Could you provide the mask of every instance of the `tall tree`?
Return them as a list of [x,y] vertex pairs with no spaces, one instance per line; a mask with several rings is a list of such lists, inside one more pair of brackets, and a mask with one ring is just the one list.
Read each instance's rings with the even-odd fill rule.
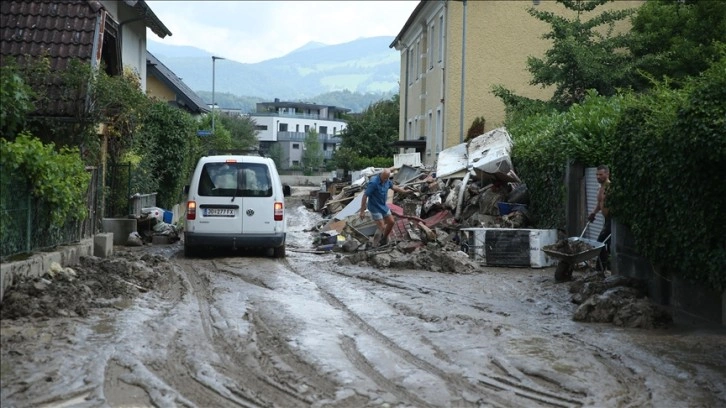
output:
[[614,25],[633,13],[634,9],[611,11],[604,11],[589,18],[585,18],[598,7],[613,0],[557,0],[557,2],[576,15],[573,19],[535,8],[530,8],[529,13],[536,18],[550,25],[550,31],[542,36],[553,42],[552,47],[546,51],[543,58],[529,57],[527,63],[528,69],[533,75],[531,85],[555,86],[552,102],[564,108],[583,100],[588,89],[594,89],[601,95],[613,95],[617,88],[627,83],[629,72],[629,56],[625,49],[627,42],[627,34],[615,32]]
[[306,135],[304,143],[304,150],[302,156],[302,163],[306,171],[317,171],[323,163],[324,159],[318,132],[314,129],[311,128]]
[[648,77],[657,80],[661,80],[667,77],[679,84],[688,76],[695,76],[707,69],[711,64],[719,58],[719,44],[726,44],[726,2],[709,0],[665,0],[661,1],[649,1],[640,8],[632,21],[632,40],[629,47],[636,62],[636,69],[641,75],[633,75],[632,84],[637,90],[651,87]]
[[257,131],[255,128],[255,121],[246,116],[222,114],[218,116],[218,119],[230,133],[231,141],[231,148],[235,150],[246,150],[256,148],[259,143],[257,137]]
[[347,117],[348,123],[346,128],[341,135],[342,139],[341,147],[346,148],[358,155],[367,158],[392,156],[397,150],[389,144],[398,140],[399,128],[399,95],[395,94],[391,99],[378,101],[372,104],[359,115],[351,115]]
[[283,153],[282,148],[279,143],[272,143],[266,152],[268,157],[272,159],[278,169],[282,169],[282,163]]

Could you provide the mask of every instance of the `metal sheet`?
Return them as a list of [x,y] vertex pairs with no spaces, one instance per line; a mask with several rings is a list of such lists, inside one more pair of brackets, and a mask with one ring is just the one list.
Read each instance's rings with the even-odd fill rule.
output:
[[505,128],[497,128],[473,139],[466,143],[454,146],[439,153],[436,176],[440,178],[448,178],[466,174],[467,169],[473,170],[476,177],[480,178],[491,178],[509,182],[520,182],[514,171],[510,155],[512,144],[511,137]]
[[353,200],[346,205],[342,210],[335,214],[334,219],[339,220],[343,220],[352,215],[356,214],[360,211],[363,195],[363,191],[353,198]]
[[511,138],[504,128],[498,128],[483,134],[473,139],[468,143],[467,152],[469,162],[473,167],[488,173],[506,173],[512,170],[510,155],[512,144]]
[[403,165],[396,173],[393,178],[394,182],[399,185],[410,181],[419,176],[422,173],[417,169],[407,165]]
[[446,178],[458,172],[464,171],[464,175],[468,165],[467,152],[467,147],[465,143],[463,143],[444,150],[440,152],[437,160],[436,177],[439,178]]
[[[597,180],[596,174],[597,170],[596,167],[585,168],[585,181],[586,205],[587,215],[590,214],[597,204],[597,194],[600,186]],[[595,220],[589,226],[583,237],[589,239],[596,240],[604,225],[604,218],[602,213],[598,213]]]

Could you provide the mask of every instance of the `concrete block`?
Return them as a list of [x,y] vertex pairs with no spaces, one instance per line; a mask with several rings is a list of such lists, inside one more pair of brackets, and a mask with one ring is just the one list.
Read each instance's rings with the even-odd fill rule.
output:
[[60,247],[51,252],[36,253],[25,259],[18,261],[0,263],[0,303],[1,303],[5,292],[14,282],[19,277],[28,277],[32,278],[42,276],[50,270],[50,266],[54,261],[63,266],[72,266],[78,264],[81,256],[90,255],[92,250],[92,239],[87,239],[76,244]]
[[113,253],[114,235],[113,233],[99,233],[94,237],[93,246],[93,255],[97,257],[104,258],[110,257]]
[[155,245],[167,245],[171,243],[171,241],[169,237],[164,235],[155,235],[153,236],[152,237],[152,244]]
[[129,233],[137,232],[137,220],[134,218],[104,218],[102,221],[102,227],[103,231],[113,233],[113,245],[125,245],[128,240]]

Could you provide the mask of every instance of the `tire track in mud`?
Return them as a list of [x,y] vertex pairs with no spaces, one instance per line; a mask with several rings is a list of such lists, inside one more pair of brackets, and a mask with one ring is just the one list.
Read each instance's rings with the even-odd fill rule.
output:
[[[157,376],[164,379],[172,387],[179,392],[185,394],[188,399],[200,402],[199,406],[212,405],[224,406],[232,404],[239,407],[252,408],[266,406],[265,402],[235,390],[231,390],[223,385],[216,387],[200,379],[198,375],[198,368],[189,366],[189,357],[185,348],[175,345],[184,343],[181,339],[182,333],[177,333],[168,350],[166,359],[151,364],[150,369],[155,371]],[[214,331],[208,303],[204,300],[209,293],[209,276],[198,272],[191,262],[187,262],[177,259],[176,261],[182,270],[183,277],[190,287],[189,294],[195,298],[200,319],[199,323],[206,339],[214,345]],[[184,372],[180,376],[179,372],[180,367],[184,368]],[[218,370],[222,367],[214,367]]]
[[[525,372],[521,372],[535,381],[529,385],[520,384],[521,378],[515,377],[515,382],[501,376],[479,373],[487,379],[479,381],[484,385],[496,390],[509,390],[518,395],[520,388],[527,392],[522,397],[529,398],[527,393],[531,393],[531,399],[547,405],[558,406],[583,406],[586,395],[578,391],[568,389],[554,379],[545,377],[540,373]],[[568,340],[573,343],[572,347],[585,347],[596,352],[592,353],[623,388],[619,406],[636,406],[649,403],[651,399],[649,393],[646,398],[641,391],[646,388],[643,378],[639,376],[631,369],[624,365],[615,364],[610,358],[604,356],[608,352],[569,335]],[[455,295],[460,299],[474,301],[474,299],[450,291],[404,283],[397,280],[379,276],[359,276],[334,269],[330,272],[346,277],[365,281],[419,294],[426,294],[439,293],[447,295]],[[487,307],[482,307],[478,302],[467,306],[489,313],[502,314],[494,311]],[[425,320],[429,318],[413,313],[408,313],[400,307],[396,309],[407,315]],[[449,358],[442,359],[443,351],[435,349],[436,357],[449,362]],[[556,302],[555,296],[544,296],[548,302]],[[542,382],[548,384],[548,390],[542,389]],[[569,396],[559,396],[560,392]],[[544,397],[539,399],[537,395]]]
[[[168,351],[168,357],[161,363],[152,364],[150,368],[154,370],[172,387],[188,399],[198,402],[198,406],[235,406],[247,408],[263,407],[268,404],[252,396],[229,387],[225,384],[213,385],[199,377],[198,373],[201,369],[187,365],[188,356],[185,350],[176,347]],[[185,369],[184,375],[176,375],[172,378],[165,378],[164,373],[178,373],[180,365]],[[222,367],[215,367],[222,375],[226,370]],[[178,361],[178,365],[171,364]]]
[[[540,390],[510,382],[502,382],[483,373],[479,374],[485,378],[473,383],[462,375],[457,373],[447,372],[427,361],[416,356],[376,329],[351,310],[338,298],[321,287],[311,275],[300,272],[286,260],[287,267],[295,273],[316,284],[323,298],[333,306],[342,311],[363,331],[381,343],[389,350],[397,355],[408,363],[441,379],[446,385],[451,395],[461,395],[462,390],[477,395],[481,395],[481,401],[493,406],[509,407],[515,402],[498,394],[503,391],[507,391],[523,400],[549,406],[561,408],[576,407],[584,405],[582,401],[569,397],[563,397],[545,390]],[[351,362],[364,373],[370,372],[370,368],[356,359]],[[571,393],[565,389],[561,389],[557,391]],[[378,384],[375,374],[373,379]],[[346,353],[352,353],[349,349]]]
[[[162,364],[156,363],[157,375],[169,382],[176,389],[186,394],[202,397],[200,406],[225,406],[256,407],[279,406],[293,407],[311,405],[310,399],[296,391],[270,378],[255,364],[250,364],[251,355],[234,353],[238,346],[228,340],[214,328],[214,319],[210,312],[211,306],[206,299],[213,295],[210,291],[210,279],[208,274],[220,272],[215,263],[198,260],[184,262],[177,259],[191,287],[191,292],[195,298],[199,315],[199,323],[206,339],[224,363],[222,365],[210,366],[216,373],[207,373],[204,369],[189,366],[190,357],[185,348],[171,346],[170,355]],[[178,372],[179,366],[185,367],[186,375],[168,375]],[[221,382],[214,377],[226,376],[226,380]],[[178,337],[172,344],[184,344]],[[194,338],[195,343],[202,340]],[[229,274],[230,270],[221,273]]]
[[[286,376],[275,365],[271,364],[271,356],[280,356],[291,355],[290,350],[282,351],[277,354],[265,350],[269,348],[276,349],[273,344],[280,344],[273,332],[269,330],[260,318],[254,313],[249,313],[248,318],[252,324],[251,330],[256,341],[250,342],[254,347],[254,352],[246,355],[234,354],[227,354],[233,361],[236,367],[249,367],[256,378],[263,386],[258,388],[273,388],[271,389],[264,389],[257,393],[265,397],[275,395],[277,400],[284,399],[284,401],[272,401],[273,405],[289,406],[310,405],[312,402],[309,397],[301,394],[299,390],[278,380],[287,377],[293,381],[298,381],[290,376]],[[212,267],[208,269],[211,273],[222,272],[228,274],[249,284],[261,287],[270,290],[270,288],[259,279],[247,277],[233,271],[220,269],[219,264],[234,268],[235,266],[219,260],[212,261]],[[217,335],[217,343],[224,343],[224,349],[234,350],[236,346]],[[313,372],[311,378],[316,378],[316,370],[307,370]],[[273,260],[259,260],[263,262],[276,262]],[[254,364],[248,364],[251,359]],[[205,309],[209,308],[208,302]],[[308,388],[307,385],[301,388]],[[309,391],[315,388],[310,387]],[[299,367],[299,364],[293,364]],[[269,392],[274,390],[278,392]]]
[[[269,327],[261,315],[252,310],[247,310],[247,319],[250,323],[250,344],[254,345],[254,352],[238,363],[243,364],[253,358],[253,364],[262,375],[260,379],[284,393],[291,395],[303,401],[307,405],[312,404],[313,399],[332,398],[339,384],[320,376],[317,367],[311,366],[295,353],[276,332]],[[268,290],[275,290],[261,279],[247,275],[240,269],[250,265],[241,265],[229,262],[222,258],[213,261],[213,272],[220,272],[249,284]],[[277,259],[252,259],[256,270],[260,269],[259,262],[264,262],[270,265],[272,269],[279,269],[281,265]],[[229,344],[229,348],[234,348],[234,344]],[[310,378],[316,381],[310,384]]]
[[[250,319],[253,324],[257,346],[262,357],[258,358],[258,362],[265,373],[280,379],[283,384],[296,384],[296,388],[303,388],[315,390],[317,394],[315,400],[330,398],[335,394],[338,384],[326,379],[321,378],[316,368],[311,366],[305,362],[278,337],[269,327],[259,315],[253,314]],[[287,369],[283,373],[273,362],[285,365]],[[301,391],[288,385],[290,392],[297,392]],[[305,379],[316,379],[315,384],[309,384]]]
[[344,353],[349,361],[353,362],[354,366],[363,372],[368,378],[372,380],[380,387],[394,395],[401,401],[405,401],[408,403],[412,403],[417,407],[435,407],[420,399],[416,395],[409,392],[403,387],[392,382],[377,370],[357,348],[355,340],[351,337],[346,335],[340,337],[342,338],[341,346]]
[[263,289],[271,290],[272,288],[268,286],[265,282],[258,278],[254,277],[250,277],[238,272],[233,269],[227,269],[227,267],[232,267],[232,265],[224,264],[225,267],[221,267],[217,266],[215,261],[214,265],[217,271],[222,273],[230,277],[234,278],[239,279],[251,285],[257,286]]
[[[204,383],[196,374],[198,368],[191,366],[188,350],[183,346],[182,331],[178,331],[166,344],[155,343],[153,347],[162,348],[157,352],[165,358],[140,359],[127,355],[111,357],[106,363],[103,388],[109,401],[115,401],[122,405],[149,406],[148,401],[143,403],[136,398],[135,404],[125,400],[134,386],[144,390],[155,406],[163,406],[172,402],[169,398],[174,394],[179,395],[173,402],[176,406],[185,407],[208,406],[209,404],[217,406],[235,406],[249,408],[254,408],[262,405],[236,398],[231,392]],[[160,319],[166,320],[175,319],[173,313],[179,307],[183,307],[187,295],[192,296],[209,285],[206,276],[189,274],[183,258],[174,256],[169,259],[173,262],[179,288],[168,287],[160,296],[168,302]],[[200,313],[207,317],[200,320],[204,338],[209,338],[212,332],[211,325],[207,325],[209,314],[205,314],[206,310],[200,308]]]
[[622,395],[618,397],[617,407],[638,407],[647,406],[652,403],[652,392],[645,393],[642,391],[648,389],[644,378],[636,373],[633,369],[625,365],[617,354],[609,352],[603,348],[586,342],[567,333],[566,338],[576,345],[573,347],[580,347],[593,350],[592,354],[610,373],[615,378],[617,382],[623,389]]

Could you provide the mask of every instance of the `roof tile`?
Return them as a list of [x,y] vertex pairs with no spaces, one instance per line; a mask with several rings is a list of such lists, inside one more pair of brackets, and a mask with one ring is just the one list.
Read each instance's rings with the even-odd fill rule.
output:
[[[96,23],[100,17],[102,8],[97,1],[79,0],[15,0],[0,2],[0,32],[2,36],[0,47],[0,54],[3,58],[12,57],[22,62],[26,60],[27,56],[36,57],[46,54],[50,59],[51,69],[55,71],[66,68],[71,59],[91,62],[94,47]],[[68,92],[57,86],[48,88],[49,100],[58,101],[38,108],[37,114],[47,116],[72,116],[78,108],[70,101],[64,100],[63,95]]]

